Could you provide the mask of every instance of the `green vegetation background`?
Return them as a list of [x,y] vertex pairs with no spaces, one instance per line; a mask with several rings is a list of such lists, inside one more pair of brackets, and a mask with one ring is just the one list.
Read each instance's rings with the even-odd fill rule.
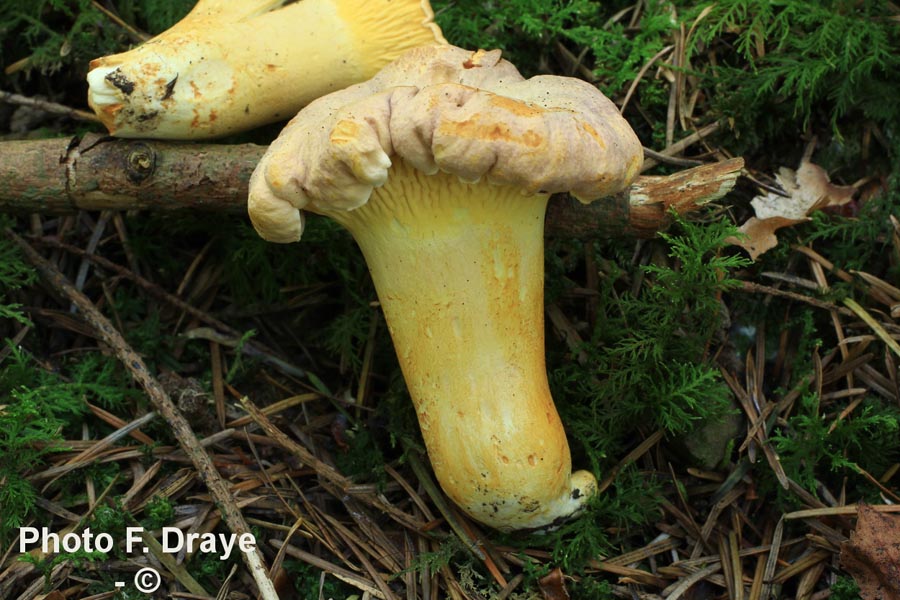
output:
[[[845,403],[823,400],[802,383],[815,367],[815,357],[837,344],[827,312],[774,299],[766,302],[734,292],[743,280],[793,268],[789,244],[816,243],[839,268],[863,270],[897,285],[897,258],[888,215],[897,215],[900,162],[900,24],[895,6],[876,0],[795,0],[643,1],[640,18],[632,21],[633,2],[577,0],[434,0],[436,18],[450,41],[464,47],[498,47],[527,76],[544,72],[590,77],[606,94],[620,99],[644,66],[687,30],[686,62],[668,69],[689,76],[699,90],[693,125],[721,122],[714,144],[744,158],[755,173],[772,173],[780,166],[795,167],[811,136],[818,137],[816,160],[838,181],[848,183],[867,177],[883,180],[885,191],[850,216],[822,215],[786,234],[781,246],[753,265],[726,241],[747,213],[752,186],[742,185],[723,204],[729,208],[704,214],[639,247],[645,264],[635,264],[635,241],[550,240],[547,255],[547,297],[584,325],[581,361],[549,334],[548,360],[555,397],[570,431],[576,463],[589,465],[602,480],[639,439],[661,430],[675,462],[685,460],[680,442],[703,425],[736,412],[719,368],[740,365],[756,331],[792,330],[793,351],[788,369],[769,392],[801,388],[802,396],[789,420],[774,426],[774,443],[787,475],[815,494],[818,482],[835,490],[848,479],[858,498],[877,499],[877,491],[858,472],[880,473],[900,458],[898,407],[872,394],[852,417],[828,428]],[[262,243],[243,220],[223,217],[190,219],[145,214],[127,222],[137,260],[154,266],[154,280],[171,287],[203,245],[221,266],[221,287],[214,307],[250,332],[265,318],[264,336],[286,328],[304,332],[302,347],[284,335],[278,340],[299,357],[315,355],[308,365],[329,391],[352,390],[364,366],[365,347],[375,327],[374,371],[379,399],[377,418],[359,422],[349,414],[350,452],[340,455],[341,469],[361,479],[378,480],[383,462],[403,463],[405,449],[417,446],[417,432],[387,334],[370,302],[375,298],[365,267],[351,239],[337,227],[317,218],[300,246],[285,248]],[[26,478],[82,430],[86,400],[122,415],[134,414],[146,404],[115,362],[93,350],[62,355],[38,322],[22,348],[13,348],[0,367],[0,547],[7,545],[14,529],[36,515],[38,490]],[[88,0],[0,1],[0,63],[26,67],[5,79],[3,88],[83,107],[87,61],[122,49],[133,42]],[[577,573],[588,558],[645,542],[668,478],[631,465],[621,470],[587,515],[552,535],[508,542],[550,548],[554,563]],[[164,333],[167,314],[135,290],[120,286],[112,307],[132,342],[154,367],[178,370],[190,361],[208,364],[207,349],[191,345],[178,360],[170,352],[176,340]],[[641,78],[626,114],[647,148],[664,148],[671,85],[652,68]],[[34,277],[11,246],[0,241],[0,327],[7,338],[29,319],[19,303],[27,303]],[[189,9],[191,1],[123,0],[114,4],[122,19],[150,33],[161,32]],[[719,466],[752,476],[760,491],[785,510],[800,504],[779,486],[763,461],[751,464],[746,455],[726,451]],[[591,314],[572,292],[584,277],[588,263],[602,274]],[[229,378],[249,390],[262,367],[251,360],[234,360]],[[477,570],[463,551],[448,544],[446,553],[424,560]],[[597,598],[608,592],[606,582],[586,578],[571,591],[574,598]],[[82,126],[47,122],[29,136],[83,132]],[[866,297],[852,283],[834,286],[831,299]],[[116,478],[116,465],[103,465],[92,470],[101,488]],[[297,581],[318,582],[299,563]],[[263,144],[277,129],[248,138]],[[66,498],[65,477],[51,487]]]

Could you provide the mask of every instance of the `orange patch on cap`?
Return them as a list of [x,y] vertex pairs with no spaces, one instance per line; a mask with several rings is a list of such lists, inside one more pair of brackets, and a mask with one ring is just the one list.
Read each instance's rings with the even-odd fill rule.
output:
[[544,143],[544,139],[539,135],[532,130],[528,130],[521,136],[521,140],[524,145],[531,147],[539,147]]
[[335,125],[332,129],[330,137],[330,142],[336,144],[344,143],[359,136],[360,128],[359,124],[353,121],[346,120],[342,120]]
[[450,121],[442,123],[437,130],[442,134],[468,139],[475,139],[487,141],[501,141],[519,144],[530,147],[538,147],[544,143],[544,138],[532,130],[528,130],[520,136],[514,135],[507,126],[500,123],[484,124],[475,119],[470,119],[462,121]]
[[604,139],[600,135],[590,124],[586,122],[582,122],[581,126],[597,143],[601,148],[606,148],[606,143]]
[[[160,69],[160,64],[156,62],[141,62],[140,65],[140,69],[143,75],[144,75],[148,78],[152,78],[158,74]],[[163,79],[163,85],[166,83]]]
[[546,111],[542,109],[518,100],[498,95],[492,95],[489,102],[496,107],[504,110],[518,117],[539,117]]

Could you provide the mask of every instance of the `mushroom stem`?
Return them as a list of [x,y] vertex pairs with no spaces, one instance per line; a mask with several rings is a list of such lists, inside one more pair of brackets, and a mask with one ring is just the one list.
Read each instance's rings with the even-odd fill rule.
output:
[[382,306],[436,476],[451,499],[473,517],[502,530],[544,527],[576,513],[596,488],[594,476],[584,470],[572,474],[569,447],[548,387],[544,356],[543,287],[543,226],[548,194],[524,195],[520,190],[506,186],[468,184],[449,174],[426,175],[395,156],[385,185],[375,189],[368,203],[352,211],[324,210],[311,204],[308,209],[328,215],[350,230],[364,253]]

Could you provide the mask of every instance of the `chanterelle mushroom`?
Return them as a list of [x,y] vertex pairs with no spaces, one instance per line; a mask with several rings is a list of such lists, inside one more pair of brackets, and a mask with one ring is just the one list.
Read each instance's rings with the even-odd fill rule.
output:
[[148,137],[168,139],[198,139],[225,135],[289,117],[313,99],[367,79],[406,50],[421,45],[445,42],[427,0],[199,0],[193,10],[173,27],[132,50],[92,61],[88,76],[89,103],[113,135],[124,137]]
[[416,411],[434,472],[449,497],[475,519],[502,530],[543,527],[576,513],[597,488],[593,475],[583,470],[572,473],[569,446],[548,388],[544,356],[543,287],[543,219],[549,193],[569,191],[585,203],[621,190],[637,175],[643,158],[640,142],[612,103],[586,81],[543,75],[526,81],[497,51],[472,53],[452,46],[412,49],[369,81],[319,99],[297,114],[268,150],[251,178],[249,210],[254,226],[264,238],[281,243],[298,240],[304,226],[300,208],[331,217],[352,232],[366,258]]

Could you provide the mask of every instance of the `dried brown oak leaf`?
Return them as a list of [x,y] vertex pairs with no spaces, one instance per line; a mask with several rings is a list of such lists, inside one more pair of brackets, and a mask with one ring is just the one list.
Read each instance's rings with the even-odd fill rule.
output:
[[840,565],[853,577],[860,589],[860,595],[863,600],[900,600],[900,516],[886,514],[878,511],[861,502],[858,509],[858,519],[856,527],[849,540],[841,545]]
[[839,186],[831,183],[828,175],[825,170],[804,158],[796,171],[782,167],[776,176],[776,180],[784,190],[786,195],[770,192],[763,196],[757,196],[751,202],[756,216],[749,218],[739,229],[745,236],[729,238],[728,242],[742,247],[749,253],[752,260],[778,244],[775,230],[808,220],[811,212],[832,206],[841,206],[850,202],[856,190],[853,186]]

